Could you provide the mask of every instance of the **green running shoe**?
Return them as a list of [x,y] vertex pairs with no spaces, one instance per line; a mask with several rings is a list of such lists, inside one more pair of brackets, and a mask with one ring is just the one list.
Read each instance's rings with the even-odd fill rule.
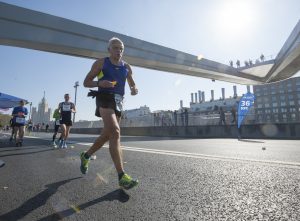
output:
[[88,171],[88,166],[90,159],[86,159],[84,155],[85,155],[86,152],[82,152],[80,155],[81,162],[80,169],[82,173],[82,174],[86,174]]
[[138,185],[139,181],[137,179],[135,180],[131,178],[128,174],[124,174],[120,180],[119,181],[119,186],[127,190],[132,188]]

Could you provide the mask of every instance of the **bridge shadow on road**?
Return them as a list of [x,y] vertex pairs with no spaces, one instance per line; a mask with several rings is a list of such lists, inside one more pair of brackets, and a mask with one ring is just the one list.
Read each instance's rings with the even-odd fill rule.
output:
[[26,216],[28,214],[40,207],[44,205],[51,196],[55,194],[60,186],[64,185],[69,182],[83,177],[75,177],[77,178],[73,178],[65,180],[50,184],[46,185],[47,189],[44,190],[35,196],[29,199],[20,206],[17,208],[7,213],[0,216],[0,220],[3,221],[14,221],[19,220]]
[[0,139],[0,157],[14,156],[23,155],[28,155],[42,152],[51,151],[53,150],[53,148],[49,146],[49,141],[47,141],[36,139],[30,138],[26,138],[24,145],[21,147],[16,147],[14,142],[11,142],[7,139]]
[[40,219],[37,221],[52,221],[61,220],[74,214],[91,206],[99,203],[105,201],[112,201],[117,200],[123,203],[127,202],[128,201],[130,197],[125,191],[121,189],[117,189],[101,197],[85,203],[79,205],[74,208],[67,209],[50,215],[46,217]]
[[[50,141],[46,140],[39,139],[33,138],[27,138],[27,136],[24,140],[23,145],[22,147],[18,147],[19,149],[36,146],[48,146],[50,145]],[[3,148],[7,148],[16,149],[16,145],[14,140],[12,141],[9,140],[9,138],[6,138],[0,137],[0,149]]]
[[32,150],[36,149],[45,148],[44,146],[36,146],[32,147],[24,147],[26,148],[22,147],[17,147],[9,149],[1,150],[0,148],[0,153],[7,152],[19,151],[22,150],[20,151],[28,150]]
[[[53,151],[53,149],[46,149],[44,150],[34,151],[22,153],[16,153],[8,154],[0,155],[0,157],[14,156],[23,155],[28,155],[38,153],[50,151]],[[25,150],[24,148],[23,150]]]

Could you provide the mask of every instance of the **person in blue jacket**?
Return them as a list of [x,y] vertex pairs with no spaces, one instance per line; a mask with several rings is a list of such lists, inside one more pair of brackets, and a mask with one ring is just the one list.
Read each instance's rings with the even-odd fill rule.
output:
[[25,129],[26,120],[25,119],[28,113],[28,111],[26,107],[24,107],[25,103],[25,101],[24,100],[20,100],[20,106],[14,107],[13,111],[12,112],[13,120],[12,118],[13,124],[13,128],[15,136],[18,132],[18,137],[16,137],[16,146],[22,146],[23,142],[24,133]]

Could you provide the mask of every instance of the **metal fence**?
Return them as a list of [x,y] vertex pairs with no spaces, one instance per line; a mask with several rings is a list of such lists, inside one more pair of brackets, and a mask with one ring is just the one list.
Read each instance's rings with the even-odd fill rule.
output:
[[[218,112],[206,113],[194,112],[190,113],[188,112],[184,113],[179,113],[175,114],[175,113],[171,111],[156,113],[151,113],[151,114],[128,118],[124,117],[121,119],[120,126],[123,127],[158,127],[181,126],[186,126],[215,125],[224,124],[224,122],[220,122],[220,115]],[[102,119],[98,121],[88,121],[78,122],[74,123],[73,128],[96,128],[103,127]],[[225,125],[230,125],[237,124],[237,113],[234,121],[232,113],[226,111],[225,116]],[[255,116],[254,111],[250,111],[245,118],[243,122],[245,124],[255,123]]]

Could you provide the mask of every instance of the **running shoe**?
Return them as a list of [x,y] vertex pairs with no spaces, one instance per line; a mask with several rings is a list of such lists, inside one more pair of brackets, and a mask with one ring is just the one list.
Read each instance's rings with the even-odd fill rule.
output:
[[63,148],[67,148],[67,144],[66,141],[64,141],[62,147]]
[[57,148],[57,145],[55,141],[53,141],[52,146],[55,148]]
[[88,171],[88,167],[90,159],[86,159],[84,155],[85,155],[86,152],[85,151],[81,153],[80,156],[81,162],[80,169],[82,173],[82,174],[86,174]]
[[63,140],[60,140],[59,143],[59,148],[63,148]]
[[119,186],[127,190],[132,188],[138,185],[139,181],[137,179],[135,180],[131,178],[128,174],[124,174],[120,180],[119,181]]

